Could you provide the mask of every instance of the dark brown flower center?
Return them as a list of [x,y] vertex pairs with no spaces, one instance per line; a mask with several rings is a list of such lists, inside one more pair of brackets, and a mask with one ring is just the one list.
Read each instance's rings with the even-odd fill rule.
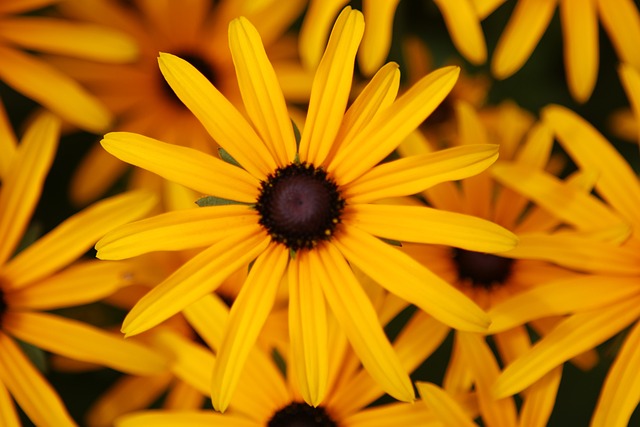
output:
[[468,280],[474,287],[482,287],[488,289],[494,286],[503,284],[509,277],[511,273],[514,260],[491,254],[471,251],[455,248],[453,251],[453,257],[457,267],[459,280]]
[[337,184],[331,179],[323,169],[306,163],[296,163],[277,170],[262,182],[260,195],[256,204],[256,208],[260,214],[260,223],[268,232],[273,240],[283,244],[294,251],[313,248],[320,242],[331,238],[340,219],[340,215],[344,207],[344,201],[341,197]]
[[[188,62],[204,75],[215,87],[216,84],[216,74],[212,66],[201,56],[197,54],[189,52],[177,52],[175,55]],[[170,99],[182,108],[186,108],[177,96],[161,74],[160,75],[160,79],[163,91],[164,91],[169,99]]]
[[305,403],[294,402],[277,411],[269,421],[266,427],[337,427],[338,425],[328,414],[325,409],[321,406],[315,408]]
[[[7,308],[7,305],[4,297],[4,293],[0,287],[0,331],[2,327],[3,319],[4,315]],[[1,282],[0,285],[1,287]]]

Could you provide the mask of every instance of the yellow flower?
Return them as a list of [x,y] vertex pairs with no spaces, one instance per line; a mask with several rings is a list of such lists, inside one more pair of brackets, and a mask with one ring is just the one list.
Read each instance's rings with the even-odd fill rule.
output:
[[[9,159],[0,171],[2,180],[0,196],[0,413],[5,421],[18,425],[17,417],[10,395],[14,398],[30,419],[37,425],[65,426],[74,424],[56,393],[20,349],[13,337],[51,352],[133,373],[144,374],[156,372],[165,368],[164,360],[144,347],[76,321],[40,311],[88,303],[100,299],[126,283],[130,269],[126,263],[105,263],[95,260],[70,264],[85,253],[101,237],[113,227],[138,218],[151,208],[154,199],[144,194],[130,193],[102,201],[69,218],[53,230],[12,257],[24,233],[40,195],[45,178],[55,154],[61,121],[50,114],[42,114],[36,118],[27,130],[20,144],[14,145],[15,137],[4,127],[0,127],[0,140],[11,141],[0,146],[0,157]],[[7,123],[3,116],[0,122]]]
[[[627,162],[594,127],[574,113],[563,107],[552,105],[543,109],[543,119],[552,129],[559,142],[581,169],[597,177],[594,189],[632,228],[631,237],[620,246],[617,241],[599,243],[597,249],[583,240],[575,240],[571,246],[565,245],[565,250],[581,260],[581,269],[598,273],[563,284],[555,290],[555,296],[562,296],[562,301],[556,304],[549,303],[550,298],[522,295],[530,301],[525,311],[535,316],[553,316],[571,314],[523,355],[508,365],[495,384],[494,392],[498,396],[506,396],[521,390],[564,362],[600,344],[629,326],[633,325],[609,373],[592,421],[592,426],[626,426],[639,401],[637,372],[640,367],[638,340],[640,336],[640,289],[638,282],[640,271],[640,203],[640,180]],[[505,175],[505,182],[556,215],[586,219],[591,213],[586,208],[576,209],[574,201],[565,197],[564,204],[541,196],[539,189],[542,181],[549,177],[528,175],[527,179],[515,180],[516,174]],[[505,307],[493,313],[507,319],[516,311],[515,307]],[[590,221],[597,225],[601,219],[597,214]],[[569,189],[560,187],[560,191],[569,196]]]
[[441,181],[477,173],[496,159],[496,148],[490,145],[405,159],[376,166],[433,111],[454,85],[459,70],[450,66],[426,76],[395,102],[399,78],[396,64],[385,65],[346,113],[354,60],[364,27],[361,13],[346,8],[338,19],[315,77],[308,115],[298,148],[284,99],[256,29],[244,18],[233,20],[229,28],[229,41],[243,99],[251,124],[189,63],[168,53],[160,56],[160,68],[173,89],[238,166],[200,152],[131,133],[108,133],[102,142],[105,149],[122,160],[144,168],[228,204],[171,212],[119,228],[96,244],[99,259],[123,259],[146,252],[201,247],[205,249],[141,299],[125,319],[122,330],[130,336],[147,330],[218,287],[221,281],[244,264],[254,262],[245,283],[233,305],[213,375],[213,402],[216,409],[225,410],[239,379],[242,366],[272,306],[282,277],[287,276],[290,296],[289,321],[293,359],[306,367],[298,376],[306,401],[316,405],[325,398],[328,357],[325,301],[339,321],[366,369],[394,398],[412,401],[414,393],[407,373],[401,368],[366,296],[350,268],[351,263],[387,289],[455,328],[484,331],[490,320],[471,301],[404,254],[377,237],[405,241],[437,242],[443,239],[455,245],[488,252],[511,249],[517,241],[512,234],[491,223],[462,215],[449,222],[443,213],[425,208],[372,204],[376,199],[410,194]]
[[[137,132],[171,143],[189,146],[207,152],[213,152],[216,146],[204,129],[174,94],[158,70],[157,60],[158,52],[169,52],[186,59],[208,78],[235,105],[241,105],[232,61],[227,48],[227,28],[229,20],[245,14],[255,23],[265,38],[265,44],[280,55],[274,65],[282,75],[288,100],[307,100],[312,78],[294,64],[295,49],[283,45],[283,34],[300,13],[304,5],[302,0],[279,1],[273,0],[261,2],[231,0],[216,5],[202,0],[134,2],[129,5],[109,0],[97,0],[90,2],[79,0],[61,2],[60,8],[64,15],[72,19],[108,26],[126,34],[135,40],[140,51],[138,60],[133,63],[108,65],[75,60],[70,58],[57,58],[54,63],[86,86],[105,104],[118,120],[113,130]],[[109,155],[97,143],[82,162],[72,182],[71,197],[77,203],[82,205],[100,196],[124,174],[127,165]],[[136,182],[144,178],[135,177]]]
[[0,7],[0,79],[19,92],[32,99],[77,126],[93,132],[104,132],[110,124],[112,117],[106,108],[93,96],[67,75],[40,58],[25,52],[30,51],[75,57],[85,60],[113,63],[127,62],[135,59],[137,51],[132,40],[120,33],[100,26],[83,24],[42,16],[21,16],[39,8],[54,4],[57,0],[26,1],[22,0],[3,0]]
[[632,0],[518,0],[512,16],[498,42],[491,64],[493,74],[498,78],[505,79],[520,69],[527,60],[545,31],[554,13],[555,7],[559,6],[563,35],[565,68],[570,92],[577,101],[584,102],[590,98],[597,79],[599,63],[598,21],[600,21],[608,34],[620,60],[640,68],[640,52],[637,48],[637,44],[640,39],[640,12]]

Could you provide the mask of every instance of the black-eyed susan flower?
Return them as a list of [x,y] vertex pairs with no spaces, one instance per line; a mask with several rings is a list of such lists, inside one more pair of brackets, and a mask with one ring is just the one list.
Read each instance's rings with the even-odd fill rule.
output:
[[202,74],[185,61],[173,55],[161,54],[159,62],[168,83],[224,150],[225,161],[194,150],[131,133],[108,133],[102,142],[106,150],[121,159],[210,196],[213,206],[171,212],[120,228],[96,244],[99,259],[121,259],[152,251],[207,247],[141,299],[125,319],[122,330],[129,336],[148,330],[216,288],[230,274],[251,261],[251,269],[232,308],[213,373],[213,405],[221,411],[227,407],[238,382],[242,366],[272,306],[282,277],[287,276],[290,297],[289,324],[294,363],[303,366],[297,377],[306,402],[316,405],[325,399],[328,373],[327,305],[338,320],[367,371],[393,396],[401,400],[413,400],[413,390],[408,376],[399,363],[376,318],[375,313],[352,271],[352,264],[393,293],[455,328],[484,332],[489,322],[484,313],[455,289],[380,238],[403,241],[446,242],[472,250],[492,252],[510,249],[517,243],[514,235],[491,223],[464,215],[449,219],[448,214],[426,208],[372,204],[380,198],[412,194],[439,181],[467,177],[485,168],[496,159],[496,146],[479,145],[457,151],[409,158],[376,166],[433,111],[454,85],[459,70],[455,66],[438,70],[425,77],[394,102],[399,78],[396,64],[384,66],[345,114],[355,57],[364,27],[362,13],[346,8],[338,19],[315,77],[309,109],[299,146],[274,72],[256,30],[245,17],[230,22],[229,42],[249,123]]
[[101,63],[120,63],[134,60],[137,53],[135,45],[130,38],[119,32],[101,26],[76,23],[54,17],[27,15],[38,9],[55,4],[58,0],[25,1],[21,0],[4,0],[0,6],[0,79],[11,87],[57,114],[74,125],[93,132],[101,133],[107,129],[112,119],[111,113],[89,92],[74,80],[42,58],[28,53],[34,52],[68,56]]
[[[394,17],[399,0],[363,0],[362,7],[367,25],[358,56],[359,67],[363,74],[368,76],[377,71],[387,58],[391,45]],[[462,0],[454,2],[439,0],[433,1],[442,14],[453,43],[461,54],[473,64],[483,64],[487,56],[485,39],[480,23],[481,19],[474,1],[470,0]],[[301,58],[307,67],[314,69],[319,63],[331,24],[342,7],[349,2],[345,0],[333,0],[329,1],[311,0],[302,25],[299,41]]]
[[519,70],[528,59],[547,28],[556,8],[559,7],[563,36],[565,69],[570,92],[577,101],[584,102],[590,98],[598,76],[599,56],[598,23],[600,22],[607,33],[620,60],[640,68],[640,53],[636,47],[640,36],[640,12],[632,0],[591,0],[587,1],[573,0],[518,0],[512,16],[498,42],[491,64],[493,74],[500,79],[507,78]]
[[[153,198],[146,194],[130,193],[102,201],[71,217],[47,234],[15,254],[40,195],[44,181],[55,154],[61,121],[48,113],[36,117],[18,144],[14,146],[15,136],[9,136],[0,147],[3,151],[0,157],[9,159],[0,170],[2,182],[0,197],[0,411],[5,425],[19,425],[11,395],[35,425],[65,426],[75,425],[58,396],[21,349],[15,338],[51,352],[133,373],[148,374],[165,369],[164,359],[137,343],[129,342],[78,321],[43,311],[96,301],[127,283],[130,267],[125,263],[103,263],[96,260],[71,264],[112,227],[140,217],[152,207]],[[8,135],[3,127],[0,131],[0,140]]]
[[[553,287],[572,286],[564,283],[582,279],[585,275],[577,273],[586,253],[597,258],[600,240],[583,238],[588,245],[579,254],[567,255],[567,246],[574,241],[571,237],[555,232],[560,225],[569,224],[586,233],[600,227],[612,227],[617,238],[628,236],[628,228],[614,212],[588,196],[587,191],[576,186],[571,194],[555,193],[555,202],[560,204],[563,199],[576,199],[575,211],[587,211],[571,222],[551,216],[538,206],[530,205],[526,198],[497,182],[489,171],[461,180],[459,187],[446,181],[421,193],[431,206],[448,211],[475,215],[493,221],[514,232],[519,238],[519,245],[510,251],[494,254],[455,248],[445,245],[404,244],[402,249],[465,293],[490,314],[492,320],[488,340],[495,343],[500,361],[507,364],[532,345],[526,324],[544,336],[549,328],[547,314],[532,315],[527,306],[543,296],[551,296]],[[545,426],[552,409],[561,374],[559,368],[531,387],[518,414],[513,399],[493,399],[491,386],[500,373],[499,366],[484,339],[477,334],[457,332],[443,388],[448,391],[468,390],[473,382],[477,391],[483,420],[489,424],[516,425],[519,417],[520,424]],[[543,124],[535,124],[532,116],[510,103],[476,112],[470,105],[459,102],[455,108],[459,131],[456,144],[462,147],[469,144],[492,142],[500,144],[501,163],[511,160],[535,171],[542,171],[548,166],[553,142],[552,132]],[[402,154],[416,154],[430,149],[426,142],[413,135],[400,148]],[[494,315],[494,306],[509,306],[517,316]],[[593,354],[575,362],[580,366],[592,366]],[[556,189],[550,184],[540,190],[552,195]],[[556,304],[562,304],[563,297],[556,295]],[[497,169],[501,164],[494,164],[489,170]]]
[[[263,36],[267,47],[279,54],[273,64],[283,76],[282,83],[288,100],[308,100],[312,76],[302,71],[302,67],[296,64],[296,50],[292,43],[284,43],[283,34],[300,13],[304,4],[302,0],[282,2],[272,0],[258,3],[250,1],[226,1],[214,3],[200,0],[191,0],[176,2],[116,2],[108,0],[62,2],[59,8],[66,18],[108,26],[126,34],[135,41],[140,53],[137,61],[124,64],[100,64],[66,58],[56,58],[55,64],[89,88],[108,108],[118,120],[112,130],[137,132],[171,143],[192,147],[207,152],[215,152],[215,142],[175,95],[158,70],[157,57],[159,51],[172,53],[187,60],[212,82],[235,105],[241,105],[232,60],[227,49],[227,26],[230,19],[243,15],[252,20]],[[110,156],[96,143],[82,162],[72,182],[71,197],[77,204],[84,204],[100,196],[125,173],[127,165]],[[157,183],[140,182],[141,177],[134,177],[133,187],[150,186],[161,188]]]
[[[562,301],[550,302],[553,298],[523,294],[528,302],[526,308],[517,310],[512,306],[496,307],[494,313],[496,319],[514,319],[516,311],[528,313],[527,316],[560,316],[571,313],[528,351],[507,366],[495,384],[494,393],[498,396],[505,396],[521,390],[564,362],[595,347],[629,326],[633,325],[609,373],[592,421],[592,426],[626,426],[639,401],[637,369],[640,362],[637,343],[640,332],[637,321],[640,317],[640,290],[638,276],[640,272],[638,231],[640,224],[640,181],[631,167],[600,133],[589,123],[566,108],[554,105],[543,109],[543,119],[550,126],[561,145],[582,170],[597,177],[594,189],[632,228],[631,236],[623,243],[602,241],[597,246],[582,239],[569,238],[563,246],[568,255],[580,259],[582,269],[598,273],[584,277],[558,283],[554,297],[562,295]],[[565,194],[565,203],[543,198],[540,190],[549,177],[508,168],[501,172],[504,182],[528,197],[535,199],[551,213],[578,218],[586,213],[586,206],[578,210],[574,210],[578,203],[563,186],[558,189]]]
[[[298,389],[295,379],[298,372],[287,353],[280,353],[280,364],[275,363],[275,359],[261,349],[253,348],[249,356],[236,394],[232,400],[228,411],[224,414],[208,410],[193,410],[189,411],[169,408],[158,411],[145,411],[123,416],[114,423],[120,427],[129,426],[154,425],[161,420],[167,425],[195,425],[199,422],[222,426],[279,426],[283,425],[360,426],[432,425],[438,425],[438,417],[434,411],[419,403],[410,404],[402,402],[367,407],[383,395],[383,389],[361,367],[345,336],[340,330],[335,318],[329,315],[328,321],[329,335],[328,346],[333,350],[328,377],[328,396],[326,402],[316,406],[310,405],[303,400],[304,391]],[[168,353],[172,362],[172,369],[179,378],[203,393],[209,392],[209,374],[215,363],[216,356],[208,349],[190,341],[172,331],[162,327],[155,329],[153,341],[160,350]],[[436,340],[423,330],[409,325],[393,343],[402,365],[411,370],[436,348]],[[477,405],[475,395],[469,392],[448,396],[457,416],[473,419],[477,414]],[[376,301],[382,296],[378,312],[381,321],[385,320],[391,307],[385,308],[387,302],[381,292],[374,292]],[[225,309],[210,311],[208,324],[213,325],[224,323]],[[221,328],[213,326],[214,332],[206,343],[214,348],[221,343]],[[433,322],[434,328],[429,330],[435,336],[439,336],[446,330]],[[423,311],[418,316],[426,316]]]

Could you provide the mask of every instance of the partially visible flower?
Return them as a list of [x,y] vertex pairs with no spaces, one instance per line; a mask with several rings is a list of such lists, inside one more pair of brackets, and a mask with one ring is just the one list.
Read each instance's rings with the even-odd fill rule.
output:
[[[595,427],[625,427],[640,399],[640,355],[638,341],[640,337],[640,203],[640,181],[631,167],[615,149],[593,126],[573,112],[561,106],[551,105],[542,110],[543,120],[550,126],[561,145],[581,169],[598,177],[595,186],[597,192],[632,228],[631,237],[622,244],[604,241],[595,246],[582,239],[568,239],[563,246],[568,256],[576,257],[580,268],[598,273],[566,282],[555,290],[555,297],[562,297],[561,303],[551,304],[550,299],[526,293],[522,295],[521,303],[528,301],[525,308],[507,305],[494,309],[494,315],[503,319],[513,318],[524,311],[533,316],[557,316],[573,314],[560,322],[528,351],[507,366],[495,384],[494,393],[498,396],[507,396],[525,388],[572,357],[594,348],[631,325],[629,332],[606,379],[591,425]],[[541,183],[551,178],[543,174],[517,173],[515,168],[502,174],[502,181],[557,215],[571,215],[586,218],[594,213],[585,206],[577,211],[576,199],[567,197],[570,191],[565,187],[559,187],[558,191],[565,194],[562,202],[553,200],[539,191]],[[602,224],[600,215],[595,215],[590,221]]]
[[640,36],[640,13],[636,4],[631,0],[518,0],[512,16],[499,40],[491,62],[492,72],[499,79],[507,78],[519,70],[528,59],[547,28],[557,6],[559,6],[563,34],[565,67],[569,89],[573,97],[580,102],[588,101],[594,88],[598,74],[599,60],[598,21],[603,25],[620,60],[640,69],[640,51],[637,47]]
[[[358,57],[361,72],[367,76],[373,75],[386,60],[390,49],[394,17],[399,0],[363,0],[362,7],[367,25]],[[480,22],[480,17],[472,0],[449,1],[445,0],[433,0],[442,14],[454,44],[460,53],[473,64],[483,64],[486,60],[486,45]],[[328,34],[335,17],[348,0],[311,0],[302,25],[299,42],[300,55],[305,65],[313,70],[320,61]]]
[[48,351],[134,373],[146,374],[165,369],[164,359],[142,346],[107,333],[75,320],[44,312],[48,310],[88,303],[100,299],[127,283],[130,270],[128,263],[106,263],[95,260],[73,263],[110,229],[140,217],[152,207],[153,199],[146,194],[131,193],[104,200],[71,217],[47,234],[14,255],[28,224],[41,192],[44,181],[55,154],[61,121],[49,113],[38,115],[29,127],[19,144],[0,145],[0,158],[6,155],[9,160],[1,171],[2,185],[0,189],[0,408],[3,419],[18,421],[10,396],[14,398],[30,419],[37,425],[66,426],[74,424],[58,396],[21,350],[14,337]]
[[[214,2],[200,0],[118,2],[107,0],[68,0],[60,5],[61,12],[70,19],[108,26],[134,39],[140,51],[138,61],[130,63],[109,65],[83,62],[70,58],[57,58],[54,63],[89,88],[108,108],[117,119],[114,130],[141,133],[170,143],[192,147],[205,152],[214,153],[217,146],[208,133],[168,86],[158,69],[157,52],[169,52],[189,61],[235,105],[241,105],[232,59],[228,52],[227,29],[229,20],[241,15],[247,15],[260,31],[268,48],[278,53],[274,66],[282,76],[283,87],[290,90],[284,93],[288,100],[308,99],[312,77],[296,66],[296,50],[283,43],[283,35],[302,10],[303,0],[272,0],[260,2],[241,0]],[[72,181],[71,196],[77,204],[84,204],[105,193],[127,170],[127,165],[104,151],[97,143],[82,162]],[[147,177],[139,177],[139,171],[133,178],[133,186],[152,185],[159,189],[163,187]]]
[[307,119],[298,145],[283,96],[256,29],[244,17],[231,21],[228,38],[249,123],[213,85],[189,63],[170,54],[160,54],[160,68],[170,85],[224,150],[227,162],[201,152],[130,133],[110,133],[101,141],[106,150],[119,158],[213,197],[211,206],[165,213],[115,230],[95,245],[101,259],[121,259],[152,251],[206,248],[140,300],[124,321],[123,330],[129,336],[148,330],[213,290],[232,272],[251,262],[251,269],[231,310],[213,374],[213,404],[216,409],[225,410],[238,383],[243,364],[272,307],[282,277],[287,277],[289,289],[289,324],[294,363],[304,367],[297,376],[305,401],[315,405],[325,400],[329,359],[327,343],[327,305],[335,315],[367,371],[396,399],[413,400],[413,388],[376,319],[374,310],[350,266],[356,266],[379,284],[455,328],[484,331],[489,321],[476,305],[411,258],[378,238],[449,244],[472,250],[493,252],[511,249],[517,242],[512,234],[492,223],[463,215],[448,219],[447,215],[427,208],[374,204],[380,198],[409,195],[442,181],[467,177],[485,168],[496,159],[495,146],[483,145],[378,164],[433,111],[454,85],[459,70],[453,67],[436,70],[395,100],[399,78],[396,63],[383,67],[346,111],[353,72],[353,63],[364,27],[361,13],[346,8],[338,18],[315,78]]
[[68,56],[78,58],[85,62],[114,63],[130,62],[136,58],[137,50],[132,40],[121,33],[101,26],[76,23],[54,17],[25,15],[40,8],[56,4],[59,0],[38,0],[34,1],[12,0],[3,0],[0,4],[0,79],[19,92],[34,100],[76,126],[89,131],[98,133],[105,132],[112,121],[111,113],[91,94],[70,77],[38,56],[26,53],[30,51]]
[[610,118],[611,124],[610,129],[616,136],[640,145],[640,71],[632,66],[622,63],[618,68],[620,79],[629,101],[630,107],[614,112]]

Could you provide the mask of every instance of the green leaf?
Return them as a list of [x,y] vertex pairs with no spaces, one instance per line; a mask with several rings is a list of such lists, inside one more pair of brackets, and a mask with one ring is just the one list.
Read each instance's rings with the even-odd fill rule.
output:
[[199,207],[212,206],[228,205],[235,204],[247,204],[245,203],[239,202],[231,200],[221,198],[213,196],[206,196],[197,200],[196,203]]
[[220,147],[219,149],[218,147],[218,152],[221,159],[226,162],[235,166],[242,167],[227,151]]

